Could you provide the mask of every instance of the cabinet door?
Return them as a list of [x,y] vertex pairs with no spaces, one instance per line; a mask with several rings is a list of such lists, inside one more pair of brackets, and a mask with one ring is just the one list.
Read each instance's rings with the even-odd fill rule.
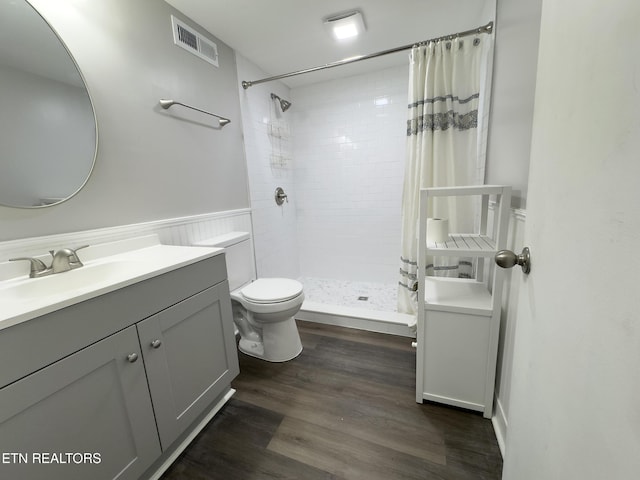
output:
[[[490,357],[490,337],[492,321],[492,316],[469,314],[455,312],[426,310],[425,314],[424,333],[418,344],[423,351],[424,362],[422,370],[423,376],[422,391],[417,393],[424,399],[484,412],[487,406],[486,399],[493,398],[493,382],[488,382],[488,369],[487,364]],[[491,390],[487,396],[487,389]]]
[[69,480],[104,479],[137,479],[161,453],[142,360],[128,355],[140,356],[141,352],[135,327],[130,327],[55,363],[0,390],[0,478],[16,480],[59,479]]
[[231,381],[239,372],[228,285],[225,281],[183,301],[141,322],[137,325],[162,448],[166,451],[172,443],[217,397],[229,387]]

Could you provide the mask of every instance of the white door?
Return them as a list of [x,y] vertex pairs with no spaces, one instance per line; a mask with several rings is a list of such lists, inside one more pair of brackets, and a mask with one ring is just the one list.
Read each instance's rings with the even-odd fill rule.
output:
[[544,0],[543,4],[525,236],[532,255],[532,273],[522,280],[518,309],[509,422],[503,478],[509,480],[640,479],[640,178],[640,2],[636,0]]

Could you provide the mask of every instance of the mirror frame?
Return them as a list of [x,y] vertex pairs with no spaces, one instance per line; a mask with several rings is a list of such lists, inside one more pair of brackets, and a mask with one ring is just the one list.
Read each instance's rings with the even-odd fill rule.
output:
[[5,203],[0,197],[0,206],[4,207],[26,209],[39,209],[46,208],[62,204],[76,195],[85,187],[94,171],[97,159],[99,140],[99,132],[95,104],[85,77],[76,59],[59,33],[29,0],[21,0],[32,9],[32,10],[49,28],[71,60],[82,82],[89,101],[92,114],[94,130],[94,142],[93,157],[91,161],[91,166],[84,181],[71,193],[62,200],[52,203],[44,205],[16,205]]

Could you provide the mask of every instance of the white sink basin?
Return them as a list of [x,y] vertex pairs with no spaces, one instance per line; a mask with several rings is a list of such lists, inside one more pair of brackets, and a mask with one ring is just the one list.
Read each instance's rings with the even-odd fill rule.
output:
[[[129,240],[100,244],[81,250],[78,255],[85,266],[73,270],[37,278],[28,278],[28,264],[24,264],[23,275],[0,281],[0,330],[10,326],[141,281],[222,253],[223,249],[217,248],[172,246],[160,244],[157,235],[152,235]],[[13,262],[0,264],[0,271],[4,268],[15,271],[17,267]]]
[[46,297],[65,295],[71,292],[78,292],[90,290],[101,284],[107,284],[123,279],[131,267],[126,261],[116,261],[92,264],[70,271],[34,279],[28,279],[15,283],[0,290],[0,302],[15,300],[20,301],[32,301]]

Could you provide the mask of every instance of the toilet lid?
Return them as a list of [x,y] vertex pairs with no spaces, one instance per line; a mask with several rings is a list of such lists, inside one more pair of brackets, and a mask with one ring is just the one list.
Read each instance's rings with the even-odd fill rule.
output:
[[303,285],[299,282],[295,280],[282,278],[263,278],[255,281],[243,288],[240,292],[244,298],[251,302],[260,303],[274,303],[287,301],[300,295],[303,289]]

